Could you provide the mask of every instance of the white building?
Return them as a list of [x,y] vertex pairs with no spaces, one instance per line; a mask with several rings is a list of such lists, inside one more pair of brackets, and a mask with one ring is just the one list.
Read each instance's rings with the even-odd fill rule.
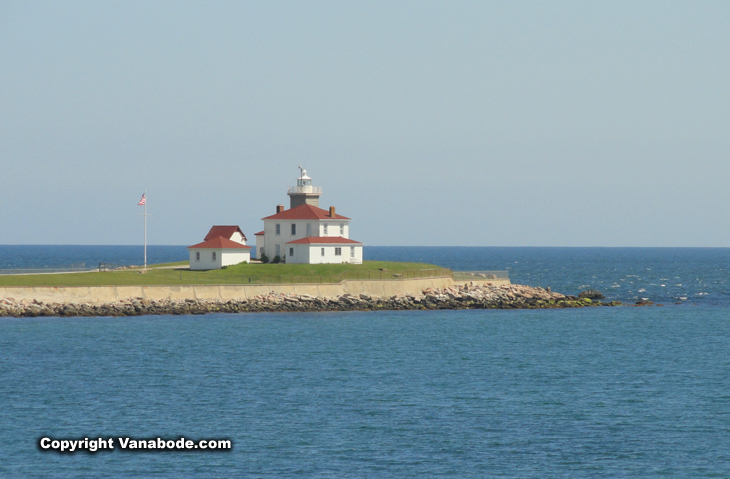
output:
[[203,240],[206,241],[213,239],[219,236],[241,244],[246,245],[247,239],[239,226],[235,225],[217,225],[212,227]]
[[362,264],[362,251],[363,243],[340,237],[306,237],[286,243],[287,249],[287,262],[292,263],[305,263],[312,264],[335,263],[341,263]]
[[212,227],[203,242],[189,247],[190,265],[190,270],[202,270],[221,269],[222,267],[250,261],[250,253],[251,247],[246,245],[246,238],[239,226],[227,225]]
[[256,248],[256,258],[261,259],[262,253],[263,255],[265,250],[264,247],[264,236],[265,232],[263,230],[255,234]]
[[290,209],[286,210],[283,205],[277,205],[276,214],[262,218],[264,222],[264,230],[256,234],[257,255],[260,259],[264,253],[271,261],[277,256],[289,263],[362,263],[362,243],[349,239],[350,218],[337,214],[333,205],[327,210],[318,207],[322,189],[311,185],[311,178],[307,176],[306,171],[302,169],[296,187],[290,187],[287,192],[290,197]]

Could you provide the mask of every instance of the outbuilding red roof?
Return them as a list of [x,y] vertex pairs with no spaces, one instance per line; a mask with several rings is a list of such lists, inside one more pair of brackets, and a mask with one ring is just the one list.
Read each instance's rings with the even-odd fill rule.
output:
[[329,215],[329,211],[308,204],[304,204],[261,219],[266,220],[274,219],[289,220],[304,220],[309,219],[313,220],[332,219],[338,219],[349,220],[349,218],[335,213],[334,218]]
[[229,239],[232,237],[235,232],[239,232],[243,237],[244,240],[248,240],[238,225],[219,225],[211,227],[209,232],[204,239],[206,241],[220,236]]
[[288,242],[285,244],[354,244],[363,245],[360,242],[345,238],[341,237],[319,237],[311,236]]
[[252,249],[252,246],[243,245],[239,243],[223,237],[219,236],[217,237],[189,247],[187,248],[189,249],[195,248],[200,249]]
[[262,235],[264,235],[265,232],[263,230],[257,233],[255,233],[255,236]]

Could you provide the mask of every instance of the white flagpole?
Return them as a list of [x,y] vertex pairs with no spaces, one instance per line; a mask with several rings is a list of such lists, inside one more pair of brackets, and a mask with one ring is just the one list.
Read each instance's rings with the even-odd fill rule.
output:
[[147,215],[147,209],[146,188],[142,198],[138,204],[144,206],[144,213],[142,214],[144,217],[144,267],[143,271],[146,271],[147,265],[147,217],[152,215]]
[[146,198],[146,188],[144,194],[145,199],[144,210],[144,268],[146,271],[147,265],[147,218],[146,207],[147,203]]

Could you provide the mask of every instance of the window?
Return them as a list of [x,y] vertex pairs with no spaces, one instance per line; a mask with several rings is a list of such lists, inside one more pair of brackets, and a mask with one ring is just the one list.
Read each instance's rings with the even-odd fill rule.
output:
[[275,227],[275,233],[276,235],[280,235],[281,233],[281,226],[280,224],[276,224]]
[[326,224],[324,224],[323,229],[324,233],[323,231],[324,236],[327,236],[328,234],[328,225]]
[[200,251],[196,252],[196,259],[194,260],[199,261],[200,261],[200,252],[198,252]]
[[307,223],[306,226],[306,236],[308,237],[312,236],[312,225],[311,223]]
[[342,254],[342,248],[340,247],[336,247],[335,250],[335,256],[341,256]]
[[216,261],[216,252],[212,252],[212,260],[215,261]]
[[276,256],[280,256],[281,252],[281,245],[277,244],[276,246],[275,244],[275,254]]
[[342,223],[340,226],[340,236],[344,236],[344,226]]
[[354,258],[355,256],[355,247],[351,247],[350,250],[350,258]]
[[292,257],[294,256],[294,250],[293,248],[289,248],[289,256]]
[[296,224],[291,224],[291,235],[296,235]]
[[325,256],[325,248],[323,248],[325,247],[321,248],[321,256]]

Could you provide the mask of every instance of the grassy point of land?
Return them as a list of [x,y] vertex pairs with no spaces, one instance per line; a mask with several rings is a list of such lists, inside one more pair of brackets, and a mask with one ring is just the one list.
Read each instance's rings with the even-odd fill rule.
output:
[[[148,265],[148,268],[156,268],[165,267],[178,266],[183,267],[181,266],[186,266],[190,263],[187,261],[177,261],[179,262],[157,263],[159,264]],[[137,269],[143,269],[143,266],[140,265],[136,265],[132,268]]]
[[[192,271],[181,268],[189,262],[169,263],[150,265],[146,273],[141,273],[139,269],[129,269],[113,271],[47,274],[9,275],[0,275],[0,286],[91,286],[114,285],[173,285],[238,284],[318,283],[336,283],[346,279],[393,279],[426,277],[451,275],[451,271],[431,264],[372,261],[365,261],[362,265],[342,264],[242,264],[230,266],[220,270],[202,271]],[[180,266],[179,270],[168,266]]]

